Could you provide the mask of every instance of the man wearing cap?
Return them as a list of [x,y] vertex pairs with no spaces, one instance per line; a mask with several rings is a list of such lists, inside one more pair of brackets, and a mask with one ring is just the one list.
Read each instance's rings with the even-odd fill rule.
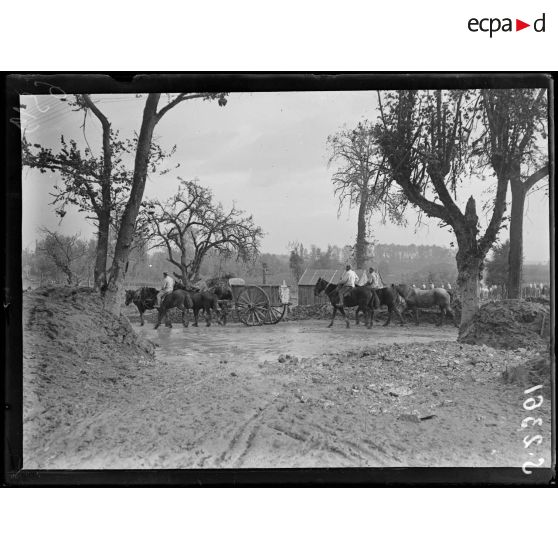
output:
[[340,281],[337,287],[337,292],[340,298],[340,304],[343,305],[344,296],[348,294],[355,285],[358,280],[358,275],[352,270],[351,265],[347,264],[346,266],[346,270],[342,276]]
[[163,274],[163,281],[161,289],[157,295],[157,306],[160,307],[163,299],[166,295],[173,292],[174,284],[174,279],[165,271]]

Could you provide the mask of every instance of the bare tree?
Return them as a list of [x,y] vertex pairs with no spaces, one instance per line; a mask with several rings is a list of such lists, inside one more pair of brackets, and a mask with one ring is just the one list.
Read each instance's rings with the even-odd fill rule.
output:
[[[460,209],[457,200],[457,191],[460,181],[467,176],[467,168],[474,156],[472,150],[472,138],[476,132],[475,123],[479,121],[481,111],[479,91],[401,91],[378,94],[381,117],[376,133],[382,152],[388,163],[391,175],[411,203],[431,217],[439,219],[443,226],[450,226],[454,231],[458,246],[456,257],[458,272],[457,280],[462,306],[461,328],[465,327],[479,307],[479,281],[484,259],[496,239],[503,220],[509,174],[504,170],[497,175],[497,184],[492,204],[492,213],[486,229],[481,233],[475,198],[471,195],[466,202],[464,210]],[[500,115],[500,107],[496,105],[495,109]]]
[[373,135],[373,126],[367,121],[359,123],[353,130],[343,129],[326,138],[330,153],[329,165],[336,165],[336,169],[332,176],[332,181],[335,187],[335,194],[339,200],[339,212],[345,204],[358,207],[357,230],[355,250],[356,268],[364,268],[366,261],[368,242],[371,231],[367,230],[373,211],[381,212],[383,223],[388,215],[393,221],[401,222],[407,198],[389,190],[392,182],[386,167],[385,155],[382,155]]
[[205,256],[216,252],[226,258],[236,255],[238,259],[245,262],[253,261],[258,253],[259,242],[263,235],[261,228],[255,224],[252,217],[233,206],[229,211],[225,211],[221,204],[215,204],[210,190],[195,182],[180,179],[177,193],[169,199],[163,202],[156,200],[146,200],[143,204],[141,221],[148,223],[153,241],[152,247],[166,247],[169,262],[173,264],[178,270],[175,274],[186,286],[196,277]]
[[146,100],[135,155],[134,169],[130,193],[119,225],[114,257],[108,276],[107,287],[104,298],[104,307],[115,314],[119,315],[124,292],[123,282],[125,277],[129,253],[131,249],[141,202],[143,197],[148,170],[150,153],[154,129],[163,116],[172,109],[182,102],[194,99],[217,100],[220,106],[224,106],[227,102],[225,93],[182,93],[170,98],[165,106],[158,108],[161,93],[149,93]]
[[68,285],[79,284],[80,278],[76,271],[76,264],[86,256],[88,249],[87,244],[80,239],[78,234],[70,236],[61,235],[46,228],[40,228],[45,237],[41,241],[37,246],[37,251],[42,253],[53,263],[55,267],[65,275]]

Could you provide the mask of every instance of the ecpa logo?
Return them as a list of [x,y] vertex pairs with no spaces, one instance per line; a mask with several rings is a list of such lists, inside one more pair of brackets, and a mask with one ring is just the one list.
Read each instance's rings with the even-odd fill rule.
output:
[[[488,32],[491,39],[495,32],[507,32],[520,31],[532,25],[516,18],[515,21],[515,30],[513,27],[512,18],[480,18],[482,19],[472,18],[468,22],[468,29],[472,32]],[[545,32],[545,12],[542,16],[534,21],[532,27],[535,32]]]

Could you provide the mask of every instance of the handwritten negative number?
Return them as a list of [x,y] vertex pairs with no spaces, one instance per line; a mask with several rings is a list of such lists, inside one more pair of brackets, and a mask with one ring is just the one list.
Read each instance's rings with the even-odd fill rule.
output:
[[529,421],[533,421],[531,426],[542,426],[542,422],[543,422],[542,418],[538,418],[536,419],[530,416],[522,420],[521,426],[523,428],[525,428],[529,426]]
[[523,441],[525,448],[528,448],[535,441],[537,445],[541,445],[543,439],[541,435],[535,435],[531,437],[530,439],[528,435],[524,437]]
[[[537,395],[537,396],[526,399],[523,404],[524,409],[528,411],[531,411],[541,406],[543,402],[543,396],[541,395]],[[538,401],[536,401],[536,398],[538,398]]]
[[532,471],[527,470],[527,467],[541,467],[544,462],[544,458],[539,458],[539,461],[537,465],[536,463],[529,461],[525,462],[523,466],[522,467],[523,472],[527,475],[533,474],[532,473]]

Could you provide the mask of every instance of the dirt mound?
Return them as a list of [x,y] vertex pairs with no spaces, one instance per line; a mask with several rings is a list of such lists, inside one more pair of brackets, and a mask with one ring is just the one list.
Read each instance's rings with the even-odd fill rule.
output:
[[464,343],[491,346],[497,348],[509,348],[514,349],[520,347],[530,348],[545,345],[545,339],[549,334],[550,314],[549,307],[544,304],[522,300],[503,300],[489,302],[481,307],[469,325],[460,333],[459,340]]
[[550,388],[551,366],[550,354],[547,352],[532,356],[522,363],[509,367],[502,373],[502,378],[506,383],[517,384],[525,386],[533,386],[537,384],[542,384],[547,392]]
[[126,318],[119,318],[103,310],[99,295],[89,288],[52,287],[38,289],[23,295],[24,346],[33,347],[32,353],[45,356],[41,360],[50,358],[56,361],[64,361],[79,365],[90,359],[101,361],[112,362],[114,353],[133,359],[153,355],[153,346],[139,339]]
[[[99,295],[88,288],[51,287],[23,293],[23,442],[24,465],[31,468],[41,461],[48,468],[57,440],[64,439],[60,452],[67,456],[86,446],[94,439],[102,443],[106,438],[106,424],[98,428],[100,408],[108,404],[107,412],[113,413],[110,422],[114,426],[120,419],[121,407],[108,402],[111,394],[119,394],[124,399],[137,379],[154,368],[154,345],[148,341],[140,340],[125,317],[119,318],[103,310]],[[96,447],[96,453],[103,451]]]

